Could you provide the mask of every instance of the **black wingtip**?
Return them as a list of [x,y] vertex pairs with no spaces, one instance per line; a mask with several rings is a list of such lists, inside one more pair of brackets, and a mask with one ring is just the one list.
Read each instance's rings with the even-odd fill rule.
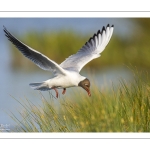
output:
[[[110,27],[110,25],[109,23],[106,27],[106,28],[109,27]],[[114,25],[111,25],[111,27],[114,27]]]
[[103,25],[102,32],[105,31],[105,27]]
[[100,30],[98,30],[97,35],[101,33]]
[[98,35],[94,34],[93,37],[93,39]]
[[5,33],[6,29],[6,28],[3,24],[3,30]]
[[6,37],[8,37],[8,32],[5,26],[3,24],[3,30],[4,32]]
[[7,31],[6,27],[3,25],[3,31]]
[[109,24],[105,27],[110,27],[110,24]]
[[8,34],[8,31],[4,25],[3,26],[3,31],[5,32],[5,36],[9,35]]
[[89,41],[90,43],[93,38],[92,37],[88,40],[88,43]]

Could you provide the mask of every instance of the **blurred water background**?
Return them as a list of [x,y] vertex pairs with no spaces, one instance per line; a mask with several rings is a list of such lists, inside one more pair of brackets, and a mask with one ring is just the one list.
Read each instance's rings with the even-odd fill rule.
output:
[[[90,66],[90,62],[82,71],[81,74],[88,77],[90,80],[94,80],[93,84],[96,83],[99,88],[103,88],[105,86],[109,87],[112,83],[117,85],[119,77],[125,79],[128,81],[132,81],[132,71],[126,67],[130,64],[139,68],[144,68],[148,70],[149,66],[149,39],[148,33],[145,29],[149,27],[149,19],[140,19],[114,18],[0,18],[0,52],[1,50],[0,60],[0,124],[7,124],[12,126],[16,123],[9,117],[10,116],[6,113],[13,112],[15,115],[21,108],[18,102],[14,100],[14,98],[20,100],[28,99],[33,101],[33,103],[38,104],[40,103],[40,99],[39,92],[33,90],[29,87],[29,83],[43,81],[47,79],[52,76],[51,73],[42,70],[36,66],[32,66],[32,62],[27,59],[12,46],[5,36],[3,30],[3,25],[12,33],[23,42],[40,51],[44,50],[45,44],[49,49],[44,54],[49,55],[47,56],[59,63],[73,52],[77,52],[85,43],[91,36],[104,26],[105,26],[109,23],[110,25],[115,24],[114,33],[110,42],[110,43],[103,53],[99,60],[94,60]],[[49,45],[48,44],[40,43],[40,38],[44,39],[43,33],[46,34],[55,36],[54,32],[55,33],[60,33],[63,38],[63,33],[72,35],[71,32],[76,35],[75,37],[81,38],[81,44],[78,48],[72,39],[73,35],[65,41],[71,44],[67,45],[64,51],[63,43],[57,48],[60,50],[54,49],[52,51],[52,45],[57,45],[57,39],[59,43],[59,38],[55,39],[55,43],[48,41]],[[72,94],[73,90],[80,90],[77,88],[74,88],[67,90],[66,95]],[[45,97],[49,97],[49,92],[44,92],[42,93]],[[70,50],[70,45],[76,49]],[[145,44],[146,48],[142,46]],[[38,39],[34,39],[35,36]],[[145,37],[147,34],[147,38]],[[52,92],[52,94],[56,94]]]

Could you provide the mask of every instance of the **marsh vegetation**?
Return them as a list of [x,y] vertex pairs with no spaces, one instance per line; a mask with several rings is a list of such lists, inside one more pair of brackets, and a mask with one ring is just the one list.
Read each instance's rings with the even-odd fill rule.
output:
[[134,76],[134,80],[128,84],[124,79],[120,79],[120,84],[116,86],[112,85],[109,90],[104,88],[105,89],[100,89],[97,87],[92,87],[92,96],[88,97],[85,93],[79,92],[69,97],[57,99],[50,94],[49,100],[43,97],[45,96],[40,93],[42,104],[37,107],[32,101],[27,99],[25,101],[28,103],[23,103],[23,101],[17,100],[23,108],[23,112],[19,112],[21,116],[21,119],[16,118],[12,113],[11,116],[18,124],[14,130],[20,132],[149,132],[150,130],[150,85],[148,81],[148,76],[145,76],[145,81],[141,80],[140,75],[140,77]]

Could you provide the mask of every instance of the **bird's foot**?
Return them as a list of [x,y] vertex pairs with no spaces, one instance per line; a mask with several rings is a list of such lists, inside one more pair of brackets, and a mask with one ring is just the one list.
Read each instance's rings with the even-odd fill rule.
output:
[[62,94],[64,95],[66,92],[66,88],[64,88]]
[[58,92],[56,88],[55,87],[51,88],[54,89],[56,93],[56,97],[58,98]]

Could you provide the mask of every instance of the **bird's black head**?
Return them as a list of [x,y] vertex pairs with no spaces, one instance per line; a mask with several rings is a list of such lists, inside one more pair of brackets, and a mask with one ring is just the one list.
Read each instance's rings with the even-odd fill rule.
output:
[[87,78],[79,82],[78,86],[79,86],[86,90],[89,96],[91,96],[90,89],[90,82]]

